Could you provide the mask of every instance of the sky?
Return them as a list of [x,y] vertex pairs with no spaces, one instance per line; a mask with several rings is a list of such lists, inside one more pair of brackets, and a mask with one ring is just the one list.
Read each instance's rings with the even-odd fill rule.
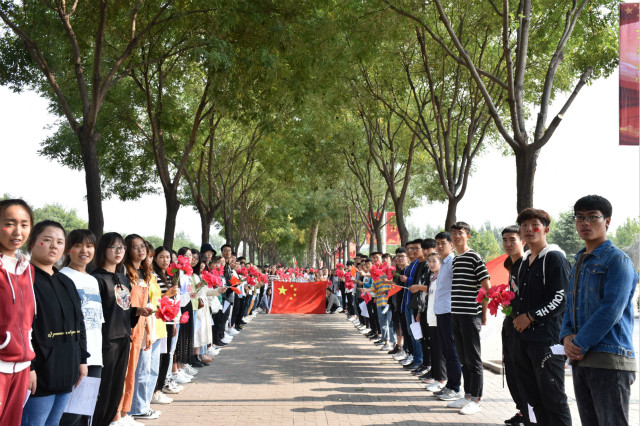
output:
[[[640,215],[640,179],[639,172],[640,156],[638,147],[618,146],[618,77],[616,73],[607,79],[599,80],[583,88],[550,141],[540,152],[535,180],[534,207],[544,209],[554,216],[571,208],[574,202],[583,195],[598,194],[610,200],[613,206],[612,229],[616,228],[629,217],[636,218]],[[85,196],[84,172],[71,170],[37,154],[41,143],[52,132],[57,118],[47,113],[47,102],[32,92],[14,93],[4,87],[0,87],[0,149],[4,160],[0,172],[0,194],[6,193],[23,198],[36,208],[48,203],[59,203],[68,208],[76,209],[80,217],[87,219]],[[475,170],[471,176],[466,194],[458,206],[457,218],[479,228],[488,220],[495,226],[502,227],[515,223],[516,209],[515,160],[512,155],[504,156],[495,149],[490,149],[475,161]],[[146,195],[134,202],[122,202],[114,198],[103,201],[105,232],[112,231],[162,236],[164,231],[165,209],[163,195]],[[422,230],[428,224],[434,227],[441,227],[446,217],[446,203],[425,204],[410,211],[408,222]],[[177,231],[184,231],[195,243],[200,241],[200,223],[196,212],[191,207],[182,207],[178,214]],[[550,120],[560,108],[565,97],[561,96],[551,107]]]

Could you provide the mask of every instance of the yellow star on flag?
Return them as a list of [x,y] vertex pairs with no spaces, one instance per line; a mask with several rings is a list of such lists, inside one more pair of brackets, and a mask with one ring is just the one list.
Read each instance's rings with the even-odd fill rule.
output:
[[290,297],[290,300],[294,299],[292,298],[294,297]]
[[287,289],[283,286],[278,289],[279,290],[279,294],[283,294],[287,295],[286,294]]

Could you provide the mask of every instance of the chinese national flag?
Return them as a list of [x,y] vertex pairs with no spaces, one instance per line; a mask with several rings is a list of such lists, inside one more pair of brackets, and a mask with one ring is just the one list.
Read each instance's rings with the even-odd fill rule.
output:
[[326,294],[327,282],[290,282],[274,281],[273,286],[273,298],[270,313],[275,314],[325,314],[326,310]]
[[400,291],[404,288],[395,284],[392,284],[390,289],[387,294],[387,297],[390,297],[394,295]]
[[505,284],[509,285],[509,274],[503,265],[507,255],[503,254],[497,258],[490,261],[486,263],[487,270],[490,275],[491,286],[496,286],[501,284]]

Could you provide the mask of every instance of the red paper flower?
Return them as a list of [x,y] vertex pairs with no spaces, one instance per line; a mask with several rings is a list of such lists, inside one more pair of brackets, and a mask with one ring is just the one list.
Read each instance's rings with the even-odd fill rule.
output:
[[512,310],[512,306],[510,306],[510,302],[515,298],[515,292],[508,290],[507,284],[500,284],[502,285],[492,286],[488,291],[483,288],[480,288],[476,300],[477,304],[486,301],[490,302],[488,304],[489,312],[496,317],[499,307],[506,316],[511,315]]
[[158,308],[155,315],[159,319],[165,322],[173,321],[180,312],[180,306],[179,301],[175,301],[166,296],[161,298]]
[[180,324],[186,324],[189,320],[189,312],[187,311],[188,312],[184,312],[180,318]]

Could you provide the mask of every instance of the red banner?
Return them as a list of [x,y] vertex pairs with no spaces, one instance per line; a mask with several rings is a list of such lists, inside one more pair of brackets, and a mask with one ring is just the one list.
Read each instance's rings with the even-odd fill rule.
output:
[[509,275],[508,271],[504,267],[504,262],[507,256],[508,255],[504,254],[486,263],[486,267],[488,272],[490,276],[491,285],[495,286],[503,284],[509,284]]
[[356,255],[356,247],[355,243],[350,242],[349,245],[349,257],[350,259],[354,259]]
[[619,145],[640,145],[640,112],[639,105],[640,85],[639,81],[640,69],[640,28],[638,3],[622,3],[620,7],[620,30],[619,65]]
[[273,293],[272,304],[270,314],[324,314],[326,311],[326,294],[327,282],[291,282],[273,281]]
[[396,213],[394,212],[386,212],[386,245],[401,245],[401,240],[399,232],[397,226],[396,217],[395,219]]

